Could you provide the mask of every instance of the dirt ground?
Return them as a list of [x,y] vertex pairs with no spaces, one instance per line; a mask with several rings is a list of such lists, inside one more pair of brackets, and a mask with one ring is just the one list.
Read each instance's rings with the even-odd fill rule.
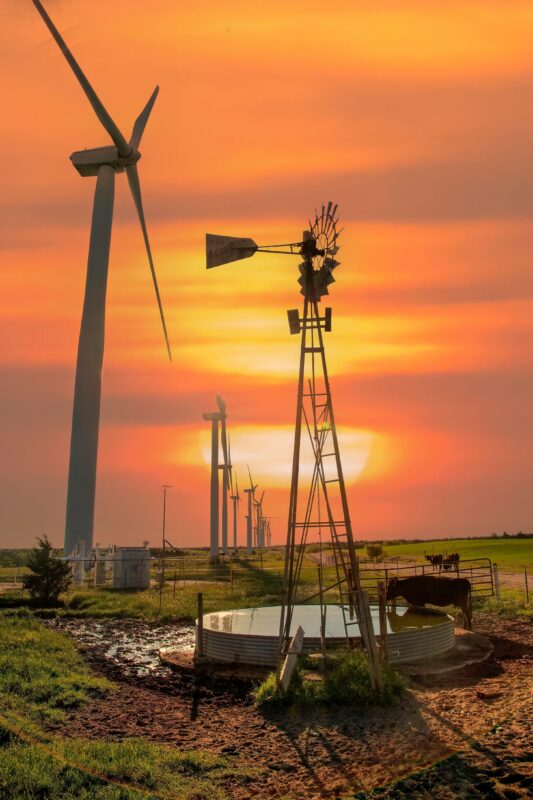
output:
[[239,681],[163,670],[139,675],[108,658],[99,646],[81,646],[84,656],[98,673],[107,675],[119,684],[116,692],[75,712],[62,732],[78,736],[119,738],[139,735],[183,749],[199,748],[228,755],[236,764],[254,767],[258,773],[252,780],[231,782],[225,787],[233,800],[272,798],[316,800],[323,797],[452,800],[456,798],[529,798],[533,796],[533,706],[531,701],[533,644],[531,624],[478,614],[473,628],[489,637],[495,649],[487,661],[442,675],[411,678],[407,695],[396,707],[371,709],[360,713],[346,710],[261,715],[251,704],[248,685]]

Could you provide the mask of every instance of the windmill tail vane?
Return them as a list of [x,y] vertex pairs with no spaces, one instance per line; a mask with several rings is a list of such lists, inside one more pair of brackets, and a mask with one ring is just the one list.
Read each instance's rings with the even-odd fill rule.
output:
[[308,299],[317,300],[329,293],[329,287],[335,280],[332,273],[339,265],[336,256],[339,250],[338,239],[341,232],[338,228],[337,205],[330,200],[327,205],[323,204],[320,211],[315,211],[314,221],[309,220],[309,229],[304,231],[302,240],[289,243],[259,246],[252,238],[206,234],[206,265],[208,269],[251,257],[257,253],[281,254],[299,256],[304,260],[299,266],[300,276],[298,280],[301,294]]

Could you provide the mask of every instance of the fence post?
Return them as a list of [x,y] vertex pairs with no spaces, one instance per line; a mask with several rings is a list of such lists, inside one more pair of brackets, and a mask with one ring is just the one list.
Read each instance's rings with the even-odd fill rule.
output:
[[380,655],[382,663],[388,663],[387,627],[386,616],[386,585],[382,582],[378,582],[378,589],[379,615],[380,639]]
[[231,594],[233,594],[234,582],[234,574],[233,565],[231,565],[230,568],[230,574],[231,590]]
[[529,603],[528,579],[527,568],[528,567],[524,567],[525,590],[526,598],[526,603]]
[[498,567],[497,563],[493,563],[493,570],[495,589],[495,594],[498,599],[500,596],[500,589],[499,576]]
[[204,653],[203,640],[203,595],[200,591],[197,596],[198,606],[198,618],[197,631],[196,654],[201,657],[202,657]]

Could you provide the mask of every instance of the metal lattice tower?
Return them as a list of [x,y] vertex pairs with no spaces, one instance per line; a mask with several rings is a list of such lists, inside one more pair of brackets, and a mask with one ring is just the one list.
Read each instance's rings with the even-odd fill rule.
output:
[[[324,332],[331,332],[332,310],[326,307],[321,315],[318,304],[334,281],[333,272],[338,265],[336,258],[338,250],[337,206],[330,202],[315,217],[300,242],[259,247],[252,239],[207,235],[207,268],[249,257],[258,252],[279,253],[302,256],[299,282],[303,299],[302,316],[297,309],[288,311],[290,334],[300,335],[300,354],[294,444],[286,546],[282,605],[280,618],[279,665],[289,646],[294,605],[319,598],[323,609],[323,594],[336,589],[343,613],[347,644],[356,633],[349,630],[357,624],[371,660],[378,658],[373,636],[361,612],[361,588],[336,427],[324,343]],[[306,545],[310,536],[317,536],[323,547],[330,547],[337,580],[330,586],[324,588],[320,576],[320,591],[306,597],[302,595],[300,580]],[[311,479],[309,485],[300,480],[303,466],[310,463]]]
[[[280,622],[280,658],[285,653],[290,640],[291,623],[295,604],[315,599],[317,595],[302,598],[299,588],[300,579],[306,544],[309,538],[318,536],[321,545],[320,576],[322,572],[322,546],[330,547],[336,575],[335,585],[325,588],[320,583],[320,603],[327,588],[337,588],[343,613],[347,642],[350,642],[350,628],[359,618],[356,596],[360,588],[358,568],[334,414],[323,333],[331,331],[332,311],[327,307],[321,315],[318,303],[333,281],[332,271],[339,263],[334,259],[338,251],[336,209],[331,203],[315,219],[304,239],[302,250],[303,262],[300,266],[301,277],[299,281],[304,299],[301,318],[297,309],[288,311],[290,334],[300,334],[300,355],[294,444],[284,577],[284,592]],[[310,486],[302,486],[300,481],[301,463],[310,460],[313,465]]]

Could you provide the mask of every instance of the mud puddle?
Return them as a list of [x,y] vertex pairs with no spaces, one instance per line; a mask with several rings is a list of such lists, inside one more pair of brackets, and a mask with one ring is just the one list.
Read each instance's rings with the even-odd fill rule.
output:
[[44,623],[49,627],[69,635],[75,640],[81,650],[93,659],[106,663],[127,678],[149,676],[169,677],[173,671],[159,660],[159,650],[163,647],[169,647],[191,653],[194,649],[194,626],[175,623],[157,624],[135,620],[67,619],[58,618]]

